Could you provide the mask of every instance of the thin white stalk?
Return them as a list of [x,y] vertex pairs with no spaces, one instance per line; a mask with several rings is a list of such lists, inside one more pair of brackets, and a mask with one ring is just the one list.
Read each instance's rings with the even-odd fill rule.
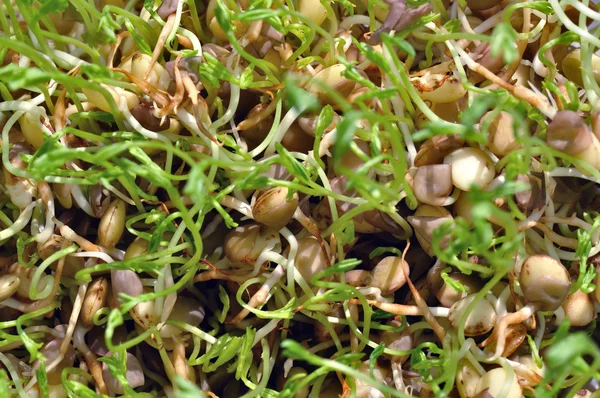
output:
[[29,222],[31,218],[33,210],[36,205],[39,201],[39,200],[30,203],[20,214],[17,219],[12,225],[5,229],[0,231],[0,241],[7,239],[13,236],[17,233],[21,231]]
[[23,388],[21,380],[16,370],[7,356],[1,353],[0,354],[0,362],[2,362],[7,370],[14,383],[15,388],[17,392],[21,398],[30,398]]
[[79,185],[74,184],[71,193],[73,198],[79,207],[87,214],[95,218],[97,218],[90,204],[83,194]]
[[256,332],[254,340],[252,346],[253,347],[260,342],[261,339],[264,338],[275,329],[281,320],[279,319],[273,319],[261,328]]
[[301,112],[294,107],[292,107],[286,114],[280,123],[273,137],[264,153],[264,157],[269,157],[275,153],[275,149],[276,143],[280,143],[284,136],[288,131],[291,126],[296,120]]
[[86,251],[84,252],[78,252],[70,254],[70,256],[76,257],[91,258],[97,258],[102,260],[106,262],[106,263],[110,263],[114,262],[113,258],[109,255],[108,254],[103,252]]
[[157,140],[163,142],[167,146],[165,166],[165,172],[170,173],[172,168],[173,154],[171,149],[173,145],[170,139],[161,134],[149,130],[143,127],[131,113],[127,105],[127,100],[124,95],[120,95],[119,108],[126,120],[134,130],[150,140]]

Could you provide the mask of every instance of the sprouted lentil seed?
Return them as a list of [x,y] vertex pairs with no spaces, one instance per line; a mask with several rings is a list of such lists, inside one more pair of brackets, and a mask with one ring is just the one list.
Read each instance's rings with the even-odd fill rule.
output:
[[0,5],[0,118],[2,162],[0,177],[0,396],[7,397],[377,397],[517,397],[594,396],[599,388],[600,232],[600,27],[600,10],[591,0],[219,0],[111,1],[7,0]]

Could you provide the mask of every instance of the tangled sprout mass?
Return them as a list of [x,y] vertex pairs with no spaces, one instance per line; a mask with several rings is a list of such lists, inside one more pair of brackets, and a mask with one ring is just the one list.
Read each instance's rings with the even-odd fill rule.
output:
[[0,6],[0,118],[2,163],[0,177],[0,397],[135,397],[306,398],[459,397],[463,398],[590,397],[600,395],[600,334],[596,324],[600,303],[600,60],[600,9],[590,0],[69,0],[4,0]]

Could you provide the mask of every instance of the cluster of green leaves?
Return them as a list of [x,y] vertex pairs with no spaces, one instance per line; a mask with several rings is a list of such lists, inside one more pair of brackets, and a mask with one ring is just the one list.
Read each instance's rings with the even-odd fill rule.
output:
[[[22,343],[29,355],[29,362],[31,366],[38,360],[39,366],[35,371],[35,375],[38,381],[38,385],[42,394],[48,395],[49,388],[46,371],[45,372],[46,359],[40,351],[44,344],[44,332],[27,333],[24,327],[32,325],[35,318],[45,315],[59,307],[59,303],[53,303],[52,305],[21,315],[15,321],[10,321],[0,322],[0,347],[12,344],[17,344]],[[5,374],[0,374],[0,391],[11,387]],[[16,334],[11,334],[4,331],[16,328]],[[12,383],[20,383],[20,380],[13,380]],[[8,392],[5,396],[12,396]]]
[[[120,263],[104,264],[84,270],[76,276],[76,280],[89,281],[94,272],[116,269],[124,269],[155,274],[167,263],[180,264],[174,256],[184,249],[191,249],[187,243],[156,253],[164,230],[173,230],[172,221],[186,217],[185,223],[192,229],[189,236],[196,246],[197,259],[202,253],[199,231],[200,225],[193,221],[188,208],[182,205],[181,196],[175,185],[177,181],[186,180],[186,176],[172,174],[157,164],[139,148],[153,148],[163,152],[177,152],[185,162],[193,163],[191,155],[177,147],[168,146],[161,142],[151,142],[137,134],[121,131],[103,133],[97,121],[113,125],[119,113],[93,112],[79,112],[72,117],[70,127],[46,137],[46,141],[34,155],[22,158],[29,164],[24,176],[36,179],[76,183],[84,187],[100,183],[105,185],[116,184],[128,191],[148,224],[152,225],[151,232],[147,237],[151,245],[150,255],[126,260]],[[82,77],[68,75],[50,66],[28,42],[11,45],[17,51],[35,61],[40,68],[25,68],[10,64],[1,68],[0,79],[5,87],[12,91],[24,88],[39,88],[45,91],[50,79],[54,79],[74,93],[84,86],[96,90],[96,85],[93,81],[114,85],[120,85],[118,76],[100,64],[84,64],[78,70]],[[17,336],[2,332],[1,346],[21,341],[29,353],[30,361],[41,360],[42,366],[35,372],[43,396],[47,396],[48,386],[40,350],[43,338],[39,333],[25,333],[24,326],[32,324],[31,319],[47,313],[57,306],[53,305],[32,313],[23,315],[14,322],[3,324],[0,328],[17,326]],[[150,53],[148,45],[156,41],[156,33],[138,25],[139,21],[128,17],[125,10],[112,10],[105,8],[97,26],[104,31],[105,37],[96,37],[100,42],[109,41],[114,35],[114,31],[125,26],[131,33],[143,52]],[[146,213],[144,201],[159,202],[157,197],[142,190],[136,182],[141,178],[166,190],[181,210],[166,218],[163,212],[157,217],[153,210]],[[126,388],[129,396],[137,395],[127,384],[125,376],[125,364],[114,357],[101,359]],[[63,385],[68,392],[76,396],[97,397],[96,393],[84,384],[67,379],[63,373]],[[38,261],[38,257],[24,258],[25,245],[35,240],[25,234],[18,239],[17,250],[20,264],[31,268]],[[68,133],[87,142],[87,150],[77,155],[77,150],[63,147],[58,141]],[[72,161],[83,161],[91,166],[84,172],[66,170],[63,165]],[[124,297],[124,311],[142,301],[155,298],[168,292],[141,298]],[[173,290],[177,290],[195,274],[196,268],[188,269]],[[124,320],[112,313],[108,320],[108,328],[113,329]],[[46,13],[49,6],[58,11],[62,10],[48,2],[43,4],[40,13]],[[4,139],[4,151],[8,152],[10,142]],[[13,99],[3,91],[2,95],[7,100]],[[78,373],[78,369],[69,369],[67,373]],[[145,233],[135,230],[136,236]],[[188,239],[188,232],[184,232],[184,238]],[[119,357],[124,357],[124,348]]]
[[597,232],[600,227],[600,216],[595,216],[593,226],[588,230],[581,229],[577,230],[577,234],[578,248],[577,246],[576,254],[579,259],[578,277],[571,287],[571,294],[579,290],[585,293],[592,293],[597,287],[594,282],[597,275],[596,266],[592,263],[588,264],[588,260],[592,247],[592,236]]
[[[528,188],[522,184],[507,182],[490,191],[486,191],[475,188],[468,193],[468,199],[472,206],[470,222],[462,218],[448,221],[434,231],[432,243],[432,247],[437,257],[445,263],[452,265],[465,274],[470,274],[474,271],[480,273],[483,277],[488,277],[497,272],[504,274],[511,268],[513,256],[522,249],[523,234],[518,231],[518,219],[513,218],[510,212],[500,209],[495,205],[494,200],[502,198],[510,201],[515,193]],[[475,264],[467,260],[467,256],[476,255],[485,258],[487,265]],[[503,234],[498,237],[497,225],[502,225]]]
[[600,379],[600,348],[589,336],[582,332],[570,332],[568,320],[564,320],[559,329],[555,332],[551,343],[544,354],[545,371],[544,378],[536,389],[536,395],[543,398],[556,396],[563,387],[568,377],[575,383],[571,385],[571,392],[576,394],[591,378]]
[[284,355],[291,358],[304,361],[318,368],[308,375],[298,374],[289,378],[279,396],[281,398],[291,398],[298,390],[330,372],[339,372],[351,378],[347,381],[354,384],[353,380],[358,380],[367,385],[373,386],[385,394],[394,397],[408,397],[408,395],[376,380],[374,377],[361,372],[356,369],[364,355],[363,353],[348,353],[338,352],[338,355],[333,359],[326,359],[308,352],[304,347],[294,340],[286,340],[281,343]]
[[208,373],[213,372],[229,362],[236,357],[229,367],[231,370],[235,370],[235,375],[236,379],[246,378],[252,362],[252,355],[251,348],[252,348],[256,332],[254,328],[247,328],[244,336],[231,336],[228,334],[221,335],[208,351],[198,358],[190,357],[188,362],[193,366],[202,365],[202,371]]

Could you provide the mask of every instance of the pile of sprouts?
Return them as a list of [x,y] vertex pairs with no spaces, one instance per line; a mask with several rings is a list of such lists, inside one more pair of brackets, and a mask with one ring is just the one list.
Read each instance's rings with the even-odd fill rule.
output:
[[2,163],[0,177],[0,397],[177,397],[264,398],[497,397],[591,397],[600,387],[600,287],[600,55],[600,9],[589,0],[51,0],[4,0],[0,5],[0,118]]

